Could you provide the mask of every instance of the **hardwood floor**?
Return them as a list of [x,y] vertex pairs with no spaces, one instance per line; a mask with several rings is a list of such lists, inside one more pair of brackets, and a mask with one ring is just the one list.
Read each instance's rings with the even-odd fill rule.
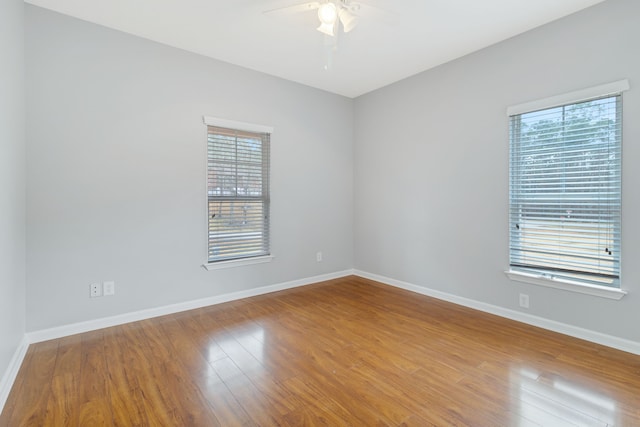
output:
[[31,345],[0,419],[0,426],[312,426],[375,426],[379,425],[452,426],[640,426],[640,357],[358,278],[350,277]]

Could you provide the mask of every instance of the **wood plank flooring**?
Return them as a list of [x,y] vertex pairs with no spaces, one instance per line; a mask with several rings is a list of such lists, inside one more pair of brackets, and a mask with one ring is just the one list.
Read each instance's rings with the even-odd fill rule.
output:
[[31,345],[0,418],[1,426],[427,426],[640,426],[640,357],[358,278],[345,278]]

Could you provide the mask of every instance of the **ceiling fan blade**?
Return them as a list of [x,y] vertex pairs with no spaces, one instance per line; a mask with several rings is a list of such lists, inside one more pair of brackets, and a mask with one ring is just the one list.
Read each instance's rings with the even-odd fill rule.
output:
[[309,2],[292,5],[274,9],[268,10],[263,12],[263,14],[278,15],[288,15],[300,13],[315,10],[319,8],[321,2],[315,1],[313,2]]
[[376,5],[368,0],[358,0],[347,3],[347,8],[354,14],[367,20],[372,19],[390,26],[399,26],[400,18],[398,14],[387,9]]

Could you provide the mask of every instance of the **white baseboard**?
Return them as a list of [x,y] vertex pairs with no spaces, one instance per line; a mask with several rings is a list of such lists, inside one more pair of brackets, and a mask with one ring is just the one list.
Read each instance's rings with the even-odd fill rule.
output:
[[538,327],[574,337],[635,354],[640,356],[640,343],[563,323],[485,303],[443,292],[378,275],[358,270],[354,270],[353,274],[365,278],[389,285],[460,305]]
[[24,336],[14,354],[5,373],[0,380],[0,414],[3,409],[16,378],[29,346],[29,343],[26,336]]
[[114,316],[81,322],[27,333],[26,336],[29,343],[34,343],[104,328],[180,312],[265,294],[343,277],[353,275],[353,269],[344,271],[320,275],[262,287],[195,300],[154,308],[137,311]]

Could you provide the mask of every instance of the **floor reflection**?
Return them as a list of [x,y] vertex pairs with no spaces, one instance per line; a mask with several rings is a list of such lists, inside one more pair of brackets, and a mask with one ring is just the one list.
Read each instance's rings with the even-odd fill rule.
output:
[[223,332],[217,334],[209,340],[207,351],[207,359],[210,363],[221,358],[230,357],[237,363],[242,362],[251,365],[264,363],[264,351],[265,331],[263,327],[258,325],[253,325],[250,327],[243,325],[238,327],[228,328]]
[[530,425],[529,421],[541,426],[604,426],[619,425],[619,416],[615,400],[601,392],[586,387],[571,381],[559,375],[542,372],[528,368],[519,368],[511,371],[510,376],[511,384],[518,399],[517,404],[519,419],[527,421],[520,421],[520,425]]

